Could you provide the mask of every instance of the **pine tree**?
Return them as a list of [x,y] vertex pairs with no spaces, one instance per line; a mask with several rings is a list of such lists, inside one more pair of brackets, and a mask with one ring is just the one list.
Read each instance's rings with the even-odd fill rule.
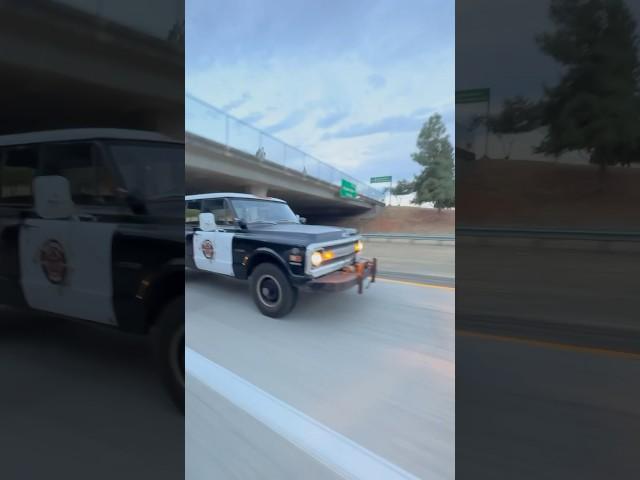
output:
[[599,165],[603,174],[607,165],[627,162],[632,152],[638,150],[638,85],[639,65],[637,55],[636,24],[628,8],[622,0],[551,0],[550,16],[556,27],[555,32],[542,34],[537,40],[543,51],[565,67],[560,81],[555,87],[546,88],[541,111],[541,124],[547,127],[547,135],[536,151],[556,156],[569,151],[587,151],[591,162]]
[[495,134],[502,144],[506,160],[510,158],[513,145],[520,134],[528,132],[538,127],[539,117],[539,105],[532,102],[521,96],[504,99],[502,110],[498,113],[487,118],[483,117],[478,117],[478,123],[485,123],[491,133]]
[[450,142],[441,115],[433,114],[422,127],[417,140],[418,151],[412,154],[412,159],[424,167],[423,171],[411,181],[400,181],[393,191],[396,196],[415,192],[415,197],[411,203],[418,204],[433,202],[436,209],[449,208],[455,206],[454,157],[454,150]]

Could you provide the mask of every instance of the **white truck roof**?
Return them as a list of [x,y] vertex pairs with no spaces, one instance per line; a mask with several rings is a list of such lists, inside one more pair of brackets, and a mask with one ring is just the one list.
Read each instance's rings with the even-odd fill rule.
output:
[[0,136],[0,146],[6,146],[65,141],[100,139],[135,140],[182,144],[180,141],[156,132],[128,129],[102,128],[80,128],[78,129],[65,129],[33,132],[4,135]]
[[274,201],[283,203],[287,203],[284,200],[276,198],[270,197],[262,197],[250,194],[241,193],[223,192],[218,193],[213,193],[192,195],[186,196],[184,200],[214,199],[215,198],[238,198],[253,199]]

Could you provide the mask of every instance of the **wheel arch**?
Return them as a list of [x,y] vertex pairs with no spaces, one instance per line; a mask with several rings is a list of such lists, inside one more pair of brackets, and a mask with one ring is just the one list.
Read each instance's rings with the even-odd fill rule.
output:
[[246,274],[248,278],[258,265],[265,262],[272,263],[279,267],[287,277],[291,277],[291,272],[288,266],[281,256],[279,255],[273,250],[267,247],[259,248],[252,254],[247,262],[246,269]]
[[184,265],[181,266],[177,265],[173,267],[165,270],[151,279],[147,288],[144,294],[144,300],[146,307],[146,313],[145,324],[148,330],[155,326],[157,317],[165,306],[174,299],[181,295],[184,295],[185,281],[185,276]]

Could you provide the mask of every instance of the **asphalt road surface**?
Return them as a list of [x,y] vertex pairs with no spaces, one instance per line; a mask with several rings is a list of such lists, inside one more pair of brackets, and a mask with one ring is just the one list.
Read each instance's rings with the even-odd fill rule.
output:
[[7,480],[41,478],[134,479],[148,478],[173,480],[184,476],[184,418],[172,403],[161,382],[147,337],[134,336],[83,322],[73,322],[42,315],[26,314],[0,308],[0,443],[2,478]]
[[[393,240],[389,242],[379,239],[365,239],[365,256],[378,258],[382,272],[405,277],[410,276],[421,276],[428,281],[436,281],[440,279],[453,279],[455,275],[455,245],[439,245],[435,243],[412,243],[407,240]],[[430,279],[427,277],[435,277]]]
[[[380,280],[359,296],[355,290],[331,294],[301,294],[298,305],[290,315],[282,320],[261,316],[251,300],[246,282],[191,271],[187,276],[186,303],[187,347],[246,382],[243,388],[254,388],[265,393],[289,409],[299,412],[330,431],[387,462],[412,478],[449,479],[454,477],[455,400],[454,290],[405,282]],[[249,414],[199,381],[187,376],[185,433],[187,479],[222,478],[341,478],[312,452],[296,447],[284,436],[268,428],[269,423]],[[331,453],[331,440],[321,445]]]
[[591,326],[640,332],[638,317],[638,279],[640,275],[640,252],[629,252],[587,251],[575,249],[562,249],[499,245],[465,245],[456,251],[457,269],[456,274],[457,312],[459,324],[469,316],[479,316],[496,319],[503,318],[505,324],[511,324],[513,318],[534,323],[542,321],[568,326]]
[[640,403],[640,355],[615,353],[605,350],[463,332],[456,336],[457,361],[456,380],[456,476],[462,479],[494,479],[498,478],[529,479],[613,479],[640,478]]

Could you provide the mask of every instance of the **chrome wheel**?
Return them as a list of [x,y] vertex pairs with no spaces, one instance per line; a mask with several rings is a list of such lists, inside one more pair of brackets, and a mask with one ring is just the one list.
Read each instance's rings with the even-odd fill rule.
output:
[[282,289],[278,281],[273,276],[266,274],[261,276],[256,285],[257,293],[259,300],[266,306],[272,308],[276,307],[280,303],[282,296]]

